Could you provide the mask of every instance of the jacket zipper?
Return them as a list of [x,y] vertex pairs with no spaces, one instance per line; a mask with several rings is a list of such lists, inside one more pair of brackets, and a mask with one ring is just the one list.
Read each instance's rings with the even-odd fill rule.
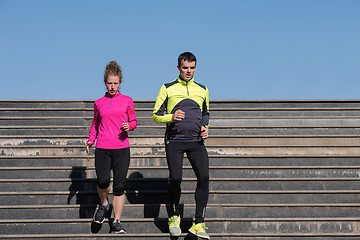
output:
[[188,97],[189,95],[188,82],[188,80],[186,83],[187,95]]

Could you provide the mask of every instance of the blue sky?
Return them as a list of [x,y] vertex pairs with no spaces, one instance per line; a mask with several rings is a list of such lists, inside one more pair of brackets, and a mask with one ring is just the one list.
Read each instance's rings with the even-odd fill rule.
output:
[[96,99],[102,97],[106,91],[103,81],[103,74],[106,64],[115,59],[122,68],[124,77],[121,92],[137,100],[154,100],[162,84],[178,77],[177,58],[181,52],[192,51],[198,59],[195,80],[208,86],[211,99],[358,99],[360,95],[360,1],[356,0],[244,0],[205,1],[185,0],[180,1],[164,0],[101,1],[79,0],[0,0],[0,69],[1,99]]

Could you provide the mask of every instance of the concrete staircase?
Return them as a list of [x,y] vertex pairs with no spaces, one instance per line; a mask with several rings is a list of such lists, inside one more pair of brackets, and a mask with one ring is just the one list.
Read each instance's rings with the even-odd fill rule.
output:
[[[259,239],[263,240],[288,239],[360,239],[360,186],[359,182],[360,160],[360,101],[214,101],[210,102],[211,118],[210,138],[206,142],[210,160],[210,194],[206,221],[211,239]],[[127,181],[127,201],[121,221],[128,233],[124,235],[109,234],[108,220],[101,226],[92,223],[92,217],[98,201],[94,168],[94,156],[85,154],[84,148],[93,114],[93,101],[31,101],[1,100],[0,108],[0,239],[111,239],[115,237],[126,239],[169,239],[167,224],[167,169],[163,144],[164,125],[154,123],[151,118],[154,101],[134,101],[139,123],[137,129],[130,133],[132,159]],[[178,239],[195,239],[187,230],[191,226],[194,214],[194,192],[196,180],[191,168],[185,158],[182,202],[183,206],[182,235]]]

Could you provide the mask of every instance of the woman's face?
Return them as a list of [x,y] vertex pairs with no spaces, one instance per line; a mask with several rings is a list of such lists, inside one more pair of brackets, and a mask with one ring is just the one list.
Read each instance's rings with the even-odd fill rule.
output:
[[109,75],[106,82],[106,87],[109,95],[112,96],[116,95],[118,93],[120,85],[120,81],[119,76]]

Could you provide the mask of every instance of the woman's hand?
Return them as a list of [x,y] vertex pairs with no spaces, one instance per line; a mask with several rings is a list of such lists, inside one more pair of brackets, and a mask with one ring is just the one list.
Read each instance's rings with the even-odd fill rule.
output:
[[129,129],[129,125],[124,119],[122,125],[125,131],[129,131],[130,127]]
[[90,149],[93,144],[93,143],[89,141],[86,146],[86,152],[89,156]]

